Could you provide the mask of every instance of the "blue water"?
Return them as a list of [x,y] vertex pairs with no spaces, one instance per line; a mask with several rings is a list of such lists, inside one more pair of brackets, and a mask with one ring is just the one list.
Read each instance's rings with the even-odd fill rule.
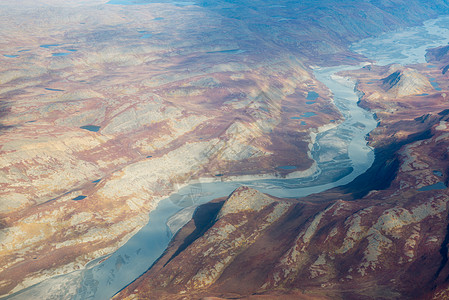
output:
[[312,112],[305,112],[307,113],[303,113],[300,117],[294,116],[296,117],[291,117],[291,119],[299,120],[299,119],[312,117],[317,115],[316,113]]
[[143,35],[139,37],[142,39],[144,39],[152,37],[152,34],[143,34]]
[[53,57],[66,56],[70,54],[71,53],[65,52],[62,52],[58,53],[52,53],[52,55]]
[[300,125],[306,125],[307,123],[305,121],[301,121]]
[[172,4],[176,6],[182,6],[195,5],[195,2],[181,1],[173,1],[143,0],[111,0],[106,4],[121,5],[141,5],[153,3],[168,3]]
[[434,185],[425,186],[417,190],[420,191],[425,191],[438,190],[442,190],[447,188],[447,186],[442,182],[438,182],[440,183],[432,184]]
[[433,172],[434,175],[441,177],[443,176],[443,173],[441,171],[435,170]]
[[[85,270],[84,278],[102,278],[102,282],[94,281],[96,280],[83,282],[85,289],[83,289],[75,296],[71,299],[81,300],[88,299],[109,299],[113,294],[111,291],[111,282],[117,287],[123,287],[129,283],[129,279],[126,273],[130,268],[134,274],[143,274],[148,268],[148,262],[152,262],[156,260],[166,248],[173,235],[166,224],[169,217],[178,212],[180,208],[176,205],[169,201],[161,201],[158,205],[156,209],[149,214],[149,223],[125,244],[129,249],[133,249],[133,253],[123,254],[119,254],[112,256],[102,263],[90,269]],[[117,273],[110,272],[112,270],[122,270]],[[94,297],[90,297],[93,291]],[[136,261],[137,257],[141,261]],[[115,292],[119,291],[116,288]]]
[[319,94],[313,91],[309,92],[308,93],[308,94],[306,98],[306,100],[311,100],[315,101],[319,96]]
[[45,90],[52,91],[65,91],[61,89],[46,88],[45,89]]
[[3,56],[9,58],[15,58],[19,56],[20,55],[8,55],[4,54]]
[[97,180],[92,181],[92,183],[98,183],[102,180],[101,179],[97,179]]
[[439,91],[443,90],[439,87],[439,83],[435,81],[437,79],[433,78],[429,78],[429,80],[431,84],[434,88],[435,90]]
[[307,118],[312,117],[317,115],[316,113],[312,112],[307,112],[303,114],[302,117]]
[[42,44],[44,45],[40,45],[40,47],[44,48],[48,48],[47,49],[51,47],[57,47],[63,45],[61,44]]
[[86,126],[82,126],[79,128],[94,132],[98,132],[101,127],[102,126],[90,125],[84,125]]
[[307,101],[306,104],[308,104],[308,105],[316,103],[315,101]]
[[88,196],[81,195],[79,196],[78,196],[72,199],[72,200],[77,201],[79,201],[84,199]]

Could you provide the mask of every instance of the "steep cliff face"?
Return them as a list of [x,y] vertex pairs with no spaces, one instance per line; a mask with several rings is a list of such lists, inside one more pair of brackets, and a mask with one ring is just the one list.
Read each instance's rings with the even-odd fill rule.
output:
[[[442,90],[430,89],[426,95],[398,96],[384,89],[384,75],[389,67],[365,68],[350,74],[359,80],[357,87],[361,94],[361,104],[377,113],[380,125],[370,136],[370,143],[376,146],[376,161],[367,172],[348,185],[297,200],[275,199],[273,210],[282,203],[287,209],[269,225],[263,221],[267,212],[258,208],[269,204],[268,197],[244,187],[237,189],[226,201],[220,200],[215,215],[223,217],[210,219],[205,227],[192,221],[177,234],[166,252],[150,270],[117,295],[115,299],[197,299],[205,297],[256,299],[358,299],[445,299],[449,297],[448,235],[449,195],[449,115],[445,93],[448,87],[443,82],[444,77],[438,68],[428,68],[426,64],[414,65],[413,73],[441,82]],[[258,228],[242,227],[237,232],[249,242],[236,251],[225,252],[216,250],[233,242],[234,237],[219,234],[220,240],[213,241],[204,238],[234,223],[238,216],[246,220],[260,220]],[[196,270],[216,270],[213,276],[198,285],[191,285],[196,275],[205,273]],[[203,227],[204,233],[192,235],[192,244],[184,244],[185,236],[194,231],[200,232]],[[198,262],[192,259],[206,253],[221,253]],[[214,267],[218,261],[220,268]]]
[[398,66],[391,66],[388,71],[388,76],[382,79],[382,84],[385,90],[390,93],[397,97],[400,97],[413,95],[422,94],[432,89],[432,86],[428,78],[417,71],[413,69],[407,68],[402,68]]

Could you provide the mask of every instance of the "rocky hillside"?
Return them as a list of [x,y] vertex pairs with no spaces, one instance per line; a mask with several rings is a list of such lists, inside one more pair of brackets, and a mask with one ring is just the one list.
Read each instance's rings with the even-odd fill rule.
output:
[[405,68],[398,66],[393,65],[389,68],[387,72],[389,75],[381,80],[384,88],[387,92],[399,97],[421,94],[433,88],[428,78],[421,74],[417,71],[413,69],[409,68]]
[[[427,63],[414,66],[411,72],[422,78],[433,78],[440,83],[441,90],[427,89],[428,94],[397,97],[396,93],[384,89],[386,73],[392,72],[386,67],[367,67],[351,75],[358,79],[357,87],[361,95],[361,104],[375,111],[381,125],[370,135],[370,143],[376,147],[376,161],[367,172],[348,185],[297,200],[274,199],[245,187],[238,188],[227,200],[219,200],[199,208],[192,221],[179,232],[165,253],[151,269],[117,295],[115,299],[209,299],[290,299],[445,299],[449,297],[448,233],[449,223],[449,112],[446,99],[447,79],[437,68],[429,68]],[[196,221],[205,210],[209,210],[209,218]]]
[[427,53],[426,58],[429,63],[433,63],[440,64],[440,67],[442,74],[446,74],[446,73],[449,69],[449,55],[448,57],[449,50],[449,46],[443,46],[438,48],[430,49]]

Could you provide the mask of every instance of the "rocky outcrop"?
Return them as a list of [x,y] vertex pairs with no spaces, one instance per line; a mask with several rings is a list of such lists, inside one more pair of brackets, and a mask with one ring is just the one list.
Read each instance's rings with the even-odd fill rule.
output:
[[417,71],[413,69],[409,68],[404,68],[393,66],[388,70],[388,76],[382,79],[382,83],[385,90],[390,93],[397,97],[400,97],[413,95],[422,94],[432,89],[432,86],[428,78],[421,74]]

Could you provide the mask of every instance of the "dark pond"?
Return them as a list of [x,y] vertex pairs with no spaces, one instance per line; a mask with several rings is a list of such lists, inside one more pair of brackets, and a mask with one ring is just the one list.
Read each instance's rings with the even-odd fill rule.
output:
[[432,184],[434,185],[425,186],[417,190],[420,191],[425,191],[438,190],[442,190],[447,188],[447,186],[442,182],[438,182],[440,183]]

